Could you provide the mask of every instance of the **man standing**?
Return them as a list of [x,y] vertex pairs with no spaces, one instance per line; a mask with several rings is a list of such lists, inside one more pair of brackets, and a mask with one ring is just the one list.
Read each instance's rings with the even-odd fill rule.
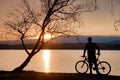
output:
[[96,54],[96,50],[98,50],[98,55],[100,55],[100,48],[97,46],[98,45],[92,42],[92,38],[90,36],[88,39],[88,42],[85,46],[83,56],[84,57],[87,49],[88,63],[89,61],[90,74],[92,74],[92,66],[94,63],[97,74],[99,74],[97,65]]

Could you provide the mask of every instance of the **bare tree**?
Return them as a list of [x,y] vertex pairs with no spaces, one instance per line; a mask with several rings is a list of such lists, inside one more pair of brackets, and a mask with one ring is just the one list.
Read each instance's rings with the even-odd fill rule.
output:
[[[17,35],[20,39],[25,50],[28,55],[28,56],[24,62],[19,66],[12,71],[14,72],[18,72],[22,71],[22,70],[30,61],[33,56],[39,52],[44,44],[44,35],[47,31],[48,32],[55,35],[59,34],[60,35],[69,35],[73,34],[75,29],[78,26],[72,26],[72,24],[76,24],[81,25],[81,21],[80,16],[82,12],[90,12],[95,11],[97,7],[96,6],[96,0],[34,0],[34,2],[28,1],[26,0],[22,0],[22,4],[19,8],[15,9],[14,8],[14,12],[10,13],[7,15],[8,19],[4,22],[7,28],[10,32],[11,33],[12,31],[12,34]],[[28,50],[25,44],[24,39],[29,37],[33,37],[37,35],[39,35],[39,36],[34,46],[31,51]]]
[[114,19],[114,24],[113,25],[116,31],[118,31],[120,28],[120,0],[110,0],[111,2],[111,13]]

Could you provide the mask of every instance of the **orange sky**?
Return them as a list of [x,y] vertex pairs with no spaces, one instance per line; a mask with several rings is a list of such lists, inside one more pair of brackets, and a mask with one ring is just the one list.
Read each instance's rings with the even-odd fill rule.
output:
[[[97,10],[93,12],[89,12],[83,13],[81,17],[82,17],[82,22],[83,20],[84,24],[81,28],[77,30],[80,35],[91,35],[89,36],[93,35],[97,35],[108,36],[120,36],[120,31],[115,31],[115,28],[113,26],[114,20],[116,16],[113,16],[112,12],[111,14],[111,5],[110,1],[112,0],[98,0],[97,2],[98,8]],[[2,18],[2,16],[4,13],[4,9],[5,9],[9,8],[6,6],[11,6],[9,3],[9,0],[3,0],[7,2],[3,4],[7,4],[5,5],[1,5],[0,8],[1,13],[0,14],[0,18]],[[15,6],[16,5],[16,1],[18,0],[12,0],[11,3],[13,6],[13,2]],[[1,27],[0,32],[0,36],[3,35],[3,31]],[[118,11],[118,12],[114,14],[116,14],[120,12],[120,11],[117,10],[119,9],[114,9],[114,11]],[[117,2],[115,3],[114,1],[114,5],[116,5],[120,8],[120,6],[117,5]],[[5,37],[7,36],[4,36],[1,38]],[[115,7],[117,6],[113,6]],[[117,16],[119,16],[118,14]],[[10,5],[7,5],[8,4]]]
[[[99,0],[97,6],[98,4],[98,9],[96,11],[92,12],[88,12],[83,14],[83,17],[84,25],[81,29],[81,34],[86,35],[96,35],[111,36],[120,36],[120,31],[115,31],[115,29],[113,25],[114,25],[114,19],[117,19],[114,17],[118,17],[120,15],[116,15],[116,16],[111,13],[111,5],[110,0],[101,0],[101,1]],[[118,11],[117,13],[119,13]]]

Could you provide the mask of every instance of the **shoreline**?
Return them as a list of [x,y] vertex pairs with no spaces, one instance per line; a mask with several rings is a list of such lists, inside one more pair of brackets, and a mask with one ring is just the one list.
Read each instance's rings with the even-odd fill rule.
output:
[[49,73],[41,72],[27,71],[23,71],[18,73],[14,73],[9,71],[0,71],[0,80],[120,80],[120,76],[110,75],[99,75],[101,76],[94,74],[91,76],[89,74],[85,74],[71,73]]
[[[45,45],[41,48],[44,49],[48,49],[57,50],[55,49],[63,50],[67,50],[65,49],[70,50],[70,49],[77,50],[83,50],[86,43],[48,43],[44,44]],[[101,50],[120,50],[120,44],[114,44],[110,43],[112,44],[108,43],[97,43]],[[4,50],[9,49],[7,50],[11,49],[15,49],[20,50],[24,49],[22,45],[20,44],[11,45],[7,44],[0,44],[0,48],[1,50],[4,49]],[[33,49],[34,45],[35,44],[26,44],[26,47],[29,49]]]

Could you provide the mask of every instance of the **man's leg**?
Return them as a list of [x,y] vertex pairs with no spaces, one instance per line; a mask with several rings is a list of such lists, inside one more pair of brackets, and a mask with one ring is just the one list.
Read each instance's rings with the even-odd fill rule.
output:
[[98,68],[97,64],[93,64],[95,65],[96,73],[99,74]]
[[92,62],[93,61],[89,60],[89,64],[90,74],[92,74]]
[[92,64],[90,64],[90,73],[92,76]]
[[99,74],[97,62],[96,57],[95,57],[93,62],[95,66],[96,73]]

